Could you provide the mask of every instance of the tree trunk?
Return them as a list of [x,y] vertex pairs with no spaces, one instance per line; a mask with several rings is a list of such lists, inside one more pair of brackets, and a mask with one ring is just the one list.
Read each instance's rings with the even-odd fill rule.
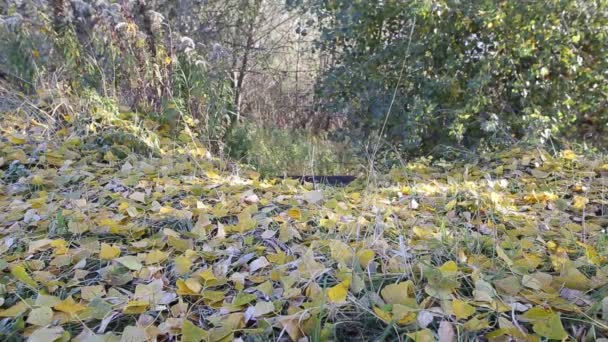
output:
[[[249,61],[250,54],[253,48],[254,43],[255,25],[260,13],[262,0],[256,0],[254,6],[252,14],[249,19],[247,30],[247,38],[240,65],[239,70],[235,71],[234,80],[234,102],[236,118],[235,122],[239,122],[241,118],[242,91]],[[235,61],[232,63],[235,67]]]

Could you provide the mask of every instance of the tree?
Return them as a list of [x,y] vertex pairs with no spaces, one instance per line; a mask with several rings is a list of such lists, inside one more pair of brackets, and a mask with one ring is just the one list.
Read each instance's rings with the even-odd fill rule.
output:
[[[207,60],[216,70],[231,75],[234,100],[234,113],[238,121],[249,99],[244,98],[247,91],[245,84],[250,75],[267,74],[273,72],[266,67],[275,58],[283,54],[285,47],[291,45],[293,35],[284,34],[297,18],[287,12],[284,6],[273,1],[257,0],[210,0],[201,5],[189,0],[178,1],[160,1],[156,7],[170,18],[171,25],[179,30],[181,34],[191,37],[202,50],[209,51]],[[260,96],[259,90],[250,93]]]

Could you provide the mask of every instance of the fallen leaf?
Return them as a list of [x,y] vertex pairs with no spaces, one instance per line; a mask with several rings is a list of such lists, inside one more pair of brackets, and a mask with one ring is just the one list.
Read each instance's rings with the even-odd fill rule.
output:
[[431,330],[427,329],[423,329],[412,333],[405,334],[415,342],[433,342],[436,340],[435,339],[434,335]]
[[134,200],[138,202],[145,203],[145,194],[142,192],[134,192],[129,196],[129,200],[130,199]]
[[275,310],[273,303],[261,301],[257,303],[256,304],[254,308],[253,317],[260,317],[270,313],[274,312]]
[[43,307],[37,308],[31,310],[29,314],[28,313],[27,323],[39,326],[44,326],[48,325],[52,322],[53,318],[53,312],[51,308],[47,307]]
[[135,300],[133,301],[129,301],[125,307],[124,306],[123,313],[126,314],[141,314],[147,311],[149,304],[147,301],[143,301]]
[[6,309],[0,310],[0,317],[16,317],[20,315],[25,313],[30,307],[28,304],[22,301],[18,302],[12,306]]
[[181,333],[182,333],[181,342],[192,342],[209,341],[209,333],[208,331],[198,327],[189,321],[188,320],[184,320]]
[[409,280],[407,281],[394,284],[390,284],[386,286],[382,289],[381,294],[382,298],[389,304],[401,304],[405,305],[408,303],[407,299],[413,295],[414,285],[412,281]]
[[332,287],[328,290],[328,295],[330,302],[335,303],[341,303],[346,301],[348,290],[349,285],[345,282],[342,282]]
[[124,328],[120,342],[145,342],[149,341],[146,331],[145,327],[128,326]]
[[454,299],[452,302],[452,309],[457,319],[466,319],[475,313],[475,308],[467,303],[459,299]]
[[66,313],[71,316],[73,316],[82,311],[86,309],[86,306],[82,305],[83,304],[77,303],[71,296],[66,298],[66,299],[55,304],[53,308],[58,311],[60,311]]
[[270,265],[270,264],[266,258],[265,257],[261,257],[257,259],[250,263],[249,268],[250,268],[250,272],[254,272],[266,267]]
[[29,337],[27,341],[30,342],[51,342],[55,341],[59,339],[63,336],[64,330],[62,327],[56,326],[54,327],[46,327],[40,328],[34,331]]
[[372,262],[375,257],[375,253],[373,250],[367,249],[362,249],[357,252],[357,254],[358,260],[362,268],[366,269],[368,266],[370,262]]
[[291,208],[287,211],[287,215],[293,219],[299,221],[301,220],[302,216],[300,209],[296,208]]
[[559,340],[563,340],[568,337],[568,333],[564,329],[560,319],[559,315],[553,314],[546,319],[536,321],[533,325],[533,331],[543,337],[550,339]]
[[11,273],[16,279],[29,286],[33,288],[36,288],[38,284],[35,280],[30,277],[24,267],[20,265],[16,265],[18,266],[13,266],[11,269]]
[[168,257],[167,253],[163,252],[159,250],[153,250],[148,253],[147,253],[145,258],[144,260],[145,264],[150,265],[160,263],[166,260]]
[[102,243],[99,255],[100,259],[105,260],[112,260],[120,256],[121,251],[119,247],[115,246],[112,246],[108,244]]
[[115,259],[116,261],[131,270],[136,271],[140,271],[143,266],[135,256],[129,255],[130,256],[126,256]]
[[456,340],[456,336],[453,327],[451,323],[447,321],[441,321],[439,325],[438,334],[439,338],[439,342],[453,342]]

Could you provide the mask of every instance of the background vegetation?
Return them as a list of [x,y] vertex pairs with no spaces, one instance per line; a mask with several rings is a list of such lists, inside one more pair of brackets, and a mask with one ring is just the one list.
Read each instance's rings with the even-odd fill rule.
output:
[[[356,163],[367,169],[369,158],[387,160],[375,166],[388,167],[413,156],[432,155],[453,158],[505,147],[521,141],[559,146],[565,141],[579,141],[587,148],[603,146],[607,119],[607,5],[605,1],[556,0],[552,1],[412,1],[290,0],[285,3],[259,0],[206,1],[203,5],[192,1],[133,1],[125,3],[70,1],[3,1],[0,67],[2,78],[26,94],[38,91],[62,92],[52,97],[94,92],[115,102],[125,110],[156,117],[161,125],[176,127],[189,122],[193,133],[215,152],[242,159],[270,173],[290,172],[327,158],[307,150],[316,140],[327,146],[336,143],[350,148],[352,165],[345,165],[340,156],[331,167],[317,163],[319,172],[342,173],[357,171]],[[264,146],[278,146],[295,149],[292,161],[268,162]],[[291,140],[280,130],[299,131]]]

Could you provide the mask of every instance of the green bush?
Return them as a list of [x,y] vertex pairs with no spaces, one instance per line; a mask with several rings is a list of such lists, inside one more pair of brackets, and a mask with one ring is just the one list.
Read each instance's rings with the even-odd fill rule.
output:
[[429,154],[439,145],[459,146],[475,150],[504,146],[523,138],[542,142],[553,136],[564,137],[586,135],[591,129],[597,138],[603,138],[608,118],[607,96],[608,92],[608,59],[608,1],[567,0],[531,1],[455,0],[393,1],[375,0],[363,1],[341,0],[292,0],[315,16],[320,30],[319,47],[336,61],[319,80],[318,95],[328,108],[350,113],[352,126],[368,137],[379,131],[390,108],[391,113],[384,132],[388,143],[411,155]]
[[36,47],[41,42],[33,36],[27,28],[23,29],[22,23],[15,23],[16,27],[6,24],[0,26],[0,51],[5,52],[0,55],[0,71],[2,76],[7,78],[19,87],[23,92],[32,92],[35,88],[39,66],[35,59],[40,59],[40,52]]

